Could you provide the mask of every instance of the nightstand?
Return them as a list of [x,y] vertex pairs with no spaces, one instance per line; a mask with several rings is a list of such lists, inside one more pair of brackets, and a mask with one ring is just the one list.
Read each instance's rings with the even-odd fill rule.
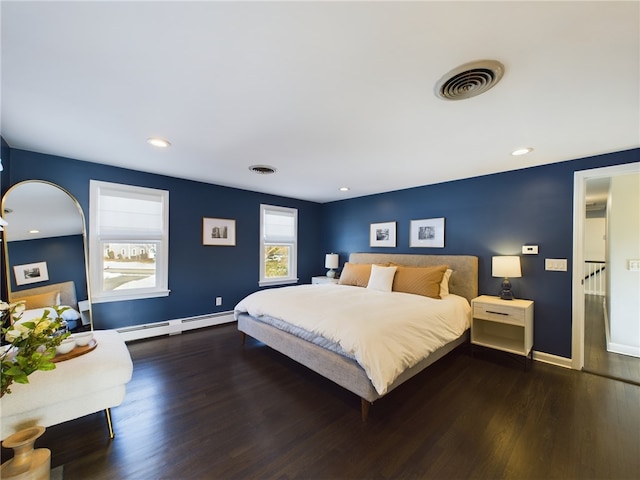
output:
[[339,280],[338,278],[332,278],[325,276],[316,276],[312,277],[312,284],[338,284]]
[[472,300],[471,345],[478,345],[507,352],[525,357],[525,370],[527,366],[527,359],[530,355],[532,361],[534,301],[517,299],[511,300],[503,300],[498,297],[483,295]]

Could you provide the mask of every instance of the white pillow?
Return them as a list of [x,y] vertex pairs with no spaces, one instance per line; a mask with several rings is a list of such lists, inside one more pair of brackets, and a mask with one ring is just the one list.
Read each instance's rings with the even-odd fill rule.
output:
[[[49,311],[48,317],[50,320],[55,318],[55,311],[50,307],[45,307],[43,308],[25,310],[22,315],[20,319],[17,323],[20,323],[28,321],[33,321],[41,319],[43,315],[45,310]],[[67,321],[71,321],[80,319],[80,315],[77,311],[72,308],[69,308],[63,312],[62,311],[61,317]]]
[[444,298],[445,296],[449,295],[449,280],[453,272],[451,269],[447,269],[443,276],[440,286],[440,298]]
[[397,269],[397,266],[388,267],[384,267],[374,264],[373,263],[370,276],[368,283],[367,288],[370,289],[388,292],[392,291],[393,280]]

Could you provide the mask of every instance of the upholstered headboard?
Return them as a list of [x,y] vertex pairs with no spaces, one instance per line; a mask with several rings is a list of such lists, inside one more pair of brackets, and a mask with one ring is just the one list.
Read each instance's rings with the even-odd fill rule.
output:
[[412,266],[427,266],[446,265],[453,271],[449,283],[449,288],[451,293],[464,297],[469,301],[478,296],[478,258],[474,256],[458,255],[431,255],[409,254],[361,253],[350,253],[349,262],[360,264],[393,262],[399,265]]
[[78,310],[76,291],[75,284],[72,280],[65,282],[38,287],[26,289],[9,293],[9,302],[13,302],[17,299],[23,298],[34,295],[38,295],[56,291],[60,291],[60,304],[71,307],[76,310]]

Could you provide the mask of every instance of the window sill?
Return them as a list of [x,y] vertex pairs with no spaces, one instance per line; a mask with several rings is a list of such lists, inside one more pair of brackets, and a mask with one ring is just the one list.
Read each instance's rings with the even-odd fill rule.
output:
[[153,298],[164,297],[169,296],[171,290],[158,290],[160,291],[146,292],[131,292],[127,293],[123,291],[116,294],[112,294],[100,296],[92,296],[92,303],[105,303],[119,301],[123,301],[144,299]]
[[297,278],[290,278],[288,279],[266,280],[259,281],[259,286],[261,287],[268,286],[272,286],[285,285],[298,283],[299,279]]

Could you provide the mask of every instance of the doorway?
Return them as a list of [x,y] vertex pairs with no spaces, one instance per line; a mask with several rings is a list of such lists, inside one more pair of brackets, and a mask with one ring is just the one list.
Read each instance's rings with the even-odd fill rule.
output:
[[[607,344],[611,346],[607,314],[610,309],[604,301],[609,301],[607,294],[609,286],[594,292],[592,284],[595,277],[601,276],[604,282],[611,273],[599,268],[608,268],[605,262],[598,266],[600,258],[586,258],[594,255],[593,245],[589,246],[586,240],[588,232],[587,219],[588,212],[602,207],[593,205],[602,201],[602,186],[608,187],[609,182],[612,178],[624,175],[640,174],[640,163],[629,164],[575,172],[574,177],[574,234],[573,277],[573,315],[572,368],[586,371],[640,385],[640,358],[607,351]],[[640,243],[640,235],[634,232],[636,245]],[[614,236],[607,239],[607,246]]]

